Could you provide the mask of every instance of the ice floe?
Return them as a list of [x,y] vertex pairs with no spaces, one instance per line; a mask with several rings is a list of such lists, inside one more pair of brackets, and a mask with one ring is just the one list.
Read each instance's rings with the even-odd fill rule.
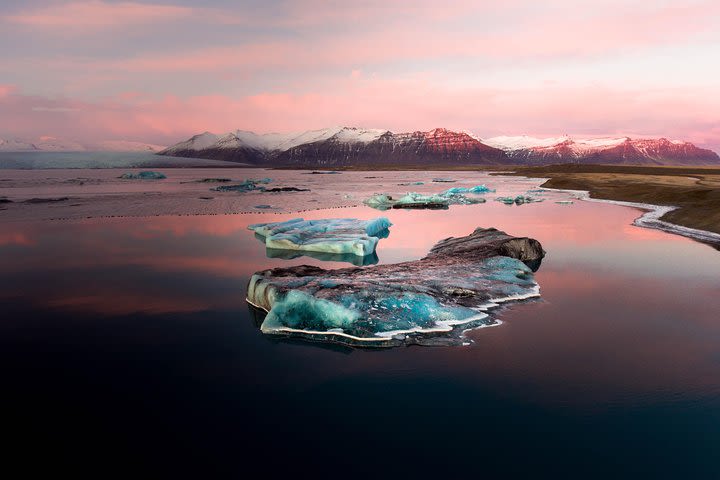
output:
[[379,240],[388,236],[391,223],[386,217],[380,217],[372,220],[339,219],[306,220],[299,218],[281,222],[253,224],[247,227],[263,238],[267,249],[309,252],[319,252],[331,254],[347,254],[363,257],[373,254]]

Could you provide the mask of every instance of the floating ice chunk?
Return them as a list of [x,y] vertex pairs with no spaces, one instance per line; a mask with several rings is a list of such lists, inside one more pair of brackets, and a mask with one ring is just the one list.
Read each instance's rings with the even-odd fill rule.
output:
[[432,182],[439,183],[455,183],[456,181],[455,179],[445,178],[434,178],[433,177]]
[[517,205],[521,205],[527,203],[532,203],[541,202],[545,199],[521,195],[514,197],[499,197],[494,200],[499,201],[508,205],[516,204]]
[[414,192],[410,192],[398,199],[386,194],[376,194],[364,201],[366,205],[379,210],[386,210],[391,208],[398,209],[446,209],[451,205],[467,205],[471,204],[484,203],[485,199],[468,197],[460,193],[454,193],[449,190],[438,194],[423,194]]
[[478,194],[491,192],[495,192],[495,190],[489,188],[485,185],[479,185],[472,187],[454,187],[447,190],[442,194],[446,195],[462,193],[473,193]]
[[395,202],[391,196],[384,194],[375,194],[363,202],[368,206],[380,210],[387,210],[391,208]]
[[437,209],[447,209],[450,203],[447,199],[439,195],[426,195],[414,192],[410,192],[405,195],[393,203],[392,208],[414,208]]
[[398,186],[417,186],[424,185],[424,182],[420,181],[415,181],[417,182],[399,183]]
[[261,191],[266,191],[265,187],[261,186],[261,184],[267,184],[273,181],[269,178],[263,178],[261,179],[247,179],[243,182],[238,184],[232,185],[222,185],[217,187],[211,190],[222,192],[230,191],[243,192],[247,192],[256,190]]
[[118,178],[125,179],[130,179],[153,180],[166,179],[167,177],[163,173],[151,171],[142,171],[138,173],[127,173],[123,174]]
[[371,220],[340,219],[305,220],[301,218],[294,219],[282,222],[254,224],[247,227],[264,237],[266,247],[270,249],[328,253],[335,254],[349,254],[364,257],[373,253],[380,238],[386,238],[389,234],[389,228],[392,224],[387,218],[382,217]]
[[539,296],[539,290],[531,270],[523,261],[540,263],[544,253],[538,241],[526,238],[515,238],[493,229],[477,229],[472,235],[440,241],[423,260],[390,265],[378,265],[361,269],[355,268],[328,270],[306,265],[262,271],[253,275],[248,286],[248,302],[269,312],[261,327],[264,333],[297,335],[312,338],[347,342],[356,345],[388,346],[418,342],[420,335],[449,333],[462,324],[464,329],[497,324],[486,312],[501,302]]
[[574,203],[572,200],[560,200],[562,201],[558,201],[554,202],[557,204],[564,205],[570,205]]

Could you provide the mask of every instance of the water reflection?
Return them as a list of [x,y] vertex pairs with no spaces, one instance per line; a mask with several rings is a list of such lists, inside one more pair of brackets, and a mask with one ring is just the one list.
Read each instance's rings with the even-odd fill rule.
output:
[[[629,225],[639,213],[625,207],[579,202],[569,207],[546,202],[514,208],[510,215],[504,205],[489,202],[483,205],[455,207],[447,211],[389,211],[393,234],[378,244],[378,263],[391,263],[422,258],[434,243],[446,237],[466,235],[479,226],[494,226],[511,234],[538,238],[548,254],[536,276],[541,288],[541,302],[514,305],[501,311],[502,326],[470,333],[477,344],[471,348],[433,349],[433,353],[405,349],[379,356],[351,355],[351,362],[326,372],[330,377],[352,371],[359,375],[382,369],[399,374],[395,369],[441,375],[448,371],[474,382],[491,377],[531,385],[541,381],[550,396],[560,391],[612,397],[628,389],[671,390],[679,388],[717,391],[720,370],[715,349],[720,336],[717,314],[720,309],[720,258],[714,250],[691,240]],[[152,317],[183,314],[208,315],[213,312],[232,312],[238,318],[253,322],[245,301],[245,287],[252,272],[275,267],[308,264],[337,269],[347,264],[336,258],[267,258],[265,249],[247,229],[247,224],[283,220],[283,215],[254,214],[250,215],[203,217],[170,217],[3,224],[0,230],[0,282],[0,303],[71,313],[76,318],[98,319],[140,314]],[[305,218],[374,218],[378,214],[368,208],[307,212]],[[315,343],[297,350],[295,342],[285,355],[314,358]],[[244,334],[254,341],[266,338],[254,328]],[[313,369],[314,359],[303,368]],[[592,385],[584,379],[593,376]]]
[[325,262],[350,263],[356,266],[365,266],[377,264],[379,262],[379,258],[376,252],[362,257],[348,253],[338,253],[322,252],[302,251],[266,248],[266,254],[268,258],[289,260],[299,258],[304,256]]

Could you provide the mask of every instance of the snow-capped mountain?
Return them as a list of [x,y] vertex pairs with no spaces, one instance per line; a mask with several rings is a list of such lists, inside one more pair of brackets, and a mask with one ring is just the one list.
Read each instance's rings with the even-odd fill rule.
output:
[[334,127],[325,129],[285,134],[273,133],[261,135],[241,130],[221,135],[205,132],[161,151],[161,155],[215,159],[267,166],[327,167],[389,165],[423,166],[512,164],[591,163],[618,164],[651,164],[656,165],[677,164],[696,165],[720,163],[720,158],[712,151],[699,148],[690,143],[663,139],[631,139],[627,137],[588,139],[575,139],[565,136],[552,138],[516,137],[496,137],[483,140],[469,132],[457,132],[439,128],[426,132],[394,133],[388,130],[354,128],[350,127]]
[[718,155],[713,151],[700,148],[691,143],[676,140],[671,141],[664,138],[656,139],[632,139],[628,137],[584,139],[575,139],[565,136],[554,138],[537,138],[525,136],[502,136],[486,139],[485,143],[502,150],[517,163],[524,164],[575,163],[608,164],[659,165],[692,165],[715,164],[720,162]]
[[165,149],[164,146],[133,141],[117,140],[110,140],[106,141],[102,141],[93,145],[87,146],[88,151],[91,149],[99,151],[120,152],[150,152],[154,153]]
[[73,140],[62,139],[50,136],[41,136],[38,140],[33,142],[33,145],[40,151],[69,152],[85,151],[86,147],[78,142],[72,141]]
[[275,133],[260,135],[251,132],[239,131],[218,135],[207,132],[195,136],[184,142],[179,143],[159,153],[165,155],[219,159],[261,165],[308,166],[335,166],[392,164],[407,165],[488,164],[507,163],[508,159],[503,151],[485,144],[466,132],[455,132],[440,128],[426,132],[394,133],[388,130],[347,127],[333,127],[325,129],[285,134]]

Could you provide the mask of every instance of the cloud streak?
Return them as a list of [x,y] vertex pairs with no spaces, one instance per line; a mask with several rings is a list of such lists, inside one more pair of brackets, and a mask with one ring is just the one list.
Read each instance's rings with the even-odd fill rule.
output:
[[6,22],[37,28],[64,28],[79,27],[96,29],[133,24],[151,24],[159,22],[171,21],[192,16],[193,12],[192,8],[180,6],[127,2],[111,3],[96,0],[84,2],[76,2],[44,7],[9,15],[3,17]]

